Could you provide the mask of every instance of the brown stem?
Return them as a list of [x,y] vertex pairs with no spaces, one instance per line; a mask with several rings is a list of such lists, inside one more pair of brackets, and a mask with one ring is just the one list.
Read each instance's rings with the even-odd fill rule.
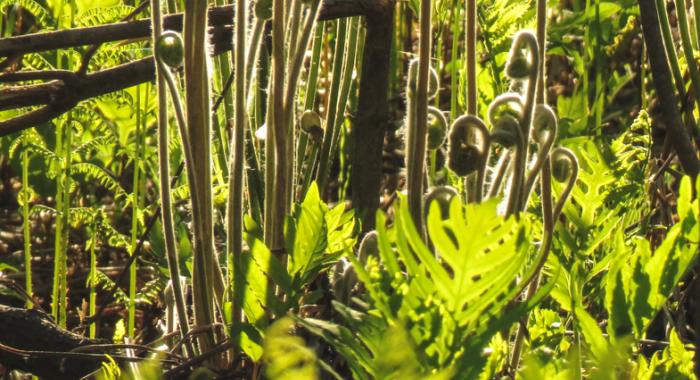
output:
[[656,4],[654,0],[639,0],[642,28],[645,41],[653,80],[660,106],[662,117],[667,127],[668,135],[677,153],[682,166],[686,173],[693,177],[697,176],[700,171],[700,161],[697,156],[697,152],[683,125],[679,110],[676,106],[677,100],[673,86],[673,82],[669,65],[665,52],[657,14]]

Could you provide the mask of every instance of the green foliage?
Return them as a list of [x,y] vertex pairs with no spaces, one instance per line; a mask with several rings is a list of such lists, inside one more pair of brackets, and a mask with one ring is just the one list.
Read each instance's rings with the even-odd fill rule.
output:
[[[547,288],[528,302],[517,304],[511,303],[522,291],[523,285],[512,282],[519,275],[530,279],[533,269],[528,267],[530,244],[527,238],[531,226],[527,217],[505,219],[496,212],[497,200],[465,205],[455,196],[450,206],[449,216],[443,216],[437,203],[432,205],[427,220],[428,234],[436,249],[436,253],[431,252],[422,241],[411,219],[405,199],[401,198],[393,228],[387,230],[385,216],[379,214],[377,218],[380,263],[376,257],[370,256],[365,268],[354,256],[348,256],[367,292],[367,311],[355,311],[336,303],[336,308],[350,324],[350,329],[331,323],[306,319],[302,323],[331,343],[347,360],[356,378],[400,378],[403,371],[415,374],[468,378],[477,378],[487,360],[481,353],[490,343],[494,335],[510,326],[541,300]],[[387,350],[385,345],[388,335],[399,346],[406,347],[397,351]]]
[[[250,250],[241,254],[240,270],[233,275],[241,277],[240,284],[235,280],[234,296],[243,303],[243,311],[253,331],[245,326],[242,331],[244,338],[243,348],[246,353],[257,360],[260,356],[261,337],[265,336],[265,330],[270,323],[270,315],[279,316],[285,315],[289,311],[298,311],[300,307],[307,303],[313,303],[321,294],[309,291],[308,287],[321,274],[325,272],[343,255],[351,252],[355,242],[355,235],[353,213],[345,211],[342,204],[330,209],[320,199],[316,185],[312,184],[304,200],[296,209],[293,216],[288,218],[285,237],[289,263],[286,268],[261,240],[249,232],[256,227],[249,228],[246,238]],[[285,296],[283,301],[274,294],[274,286],[278,286]]]
[[305,346],[304,341],[300,338],[289,334],[289,330],[293,327],[293,321],[288,318],[283,318],[271,325],[267,332],[264,347],[265,354],[263,359],[266,365],[266,372],[267,378],[283,380],[304,379],[314,380],[319,378],[319,371],[316,363],[317,359],[315,353],[310,349]]
[[649,323],[661,309],[698,254],[698,243],[696,239],[700,234],[700,224],[697,219],[700,214],[699,201],[692,198],[692,186],[689,177],[684,177],[681,183],[680,193],[678,201],[679,222],[668,230],[662,243],[652,251],[649,241],[642,239],[635,239],[632,246],[626,246],[621,231],[616,234],[617,248],[612,257],[610,268],[606,277],[606,295],[605,300],[609,315],[608,333],[614,337],[622,337],[631,333],[638,339],[642,338]]

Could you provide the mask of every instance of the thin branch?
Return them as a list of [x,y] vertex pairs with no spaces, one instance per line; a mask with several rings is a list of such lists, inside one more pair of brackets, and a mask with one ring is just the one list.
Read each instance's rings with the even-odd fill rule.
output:
[[[150,37],[150,19],[116,23],[97,26],[23,35],[0,39],[0,57],[9,57],[14,55],[105,43],[124,40],[143,39]],[[385,8],[385,4],[390,3],[390,0],[326,0],[322,6],[319,16],[319,21],[369,14]],[[234,5],[209,8],[208,18],[210,27],[219,28],[226,25],[231,26],[234,14]],[[164,30],[182,31],[183,15],[179,13],[163,17],[163,26]]]

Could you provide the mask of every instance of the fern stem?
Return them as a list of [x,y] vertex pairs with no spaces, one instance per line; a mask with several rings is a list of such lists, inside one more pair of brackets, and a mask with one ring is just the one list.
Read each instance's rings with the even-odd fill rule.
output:
[[287,156],[287,130],[289,126],[285,125],[284,99],[285,71],[284,49],[285,41],[285,5],[284,0],[273,0],[272,11],[272,62],[271,91],[270,95],[272,108],[267,109],[271,113],[270,122],[268,126],[268,138],[270,138],[266,143],[274,146],[274,190],[272,194],[271,226],[272,230],[271,241],[271,248],[280,255],[279,251],[283,246],[283,224],[289,205],[284,201],[288,199],[287,190],[287,173],[285,160]]
[[227,242],[229,269],[229,277],[235,280],[229,283],[233,286],[233,293],[232,324],[235,326],[242,321],[241,306],[240,300],[234,295],[243,294],[242,287],[244,283],[241,277],[242,273],[236,274],[240,266],[240,256],[242,252],[243,230],[242,220],[243,206],[243,166],[245,158],[245,147],[244,134],[247,120],[246,107],[246,62],[247,0],[236,0],[236,18],[234,67],[235,65],[234,110],[235,119],[232,138],[229,179],[229,194],[226,212],[227,224]]
[[460,7],[458,7],[459,1],[455,0],[453,3],[453,7],[451,11],[451,41],[452,39],[450,54],[451,54],[450,71],[450,89],[452,90],[450,93],[450,119],[453,121],[460,112],[458,100],[460,93],[458,89],[458,64],[457,66],[458,59],[457,52],[459,44],[460,25],[463,24],[457,20],[459,20]]
[[[310,7],[303,24],[303,29],[299,38],[293,35],[290,39],[292,46],[288,68],[289,75],[286,88],[285,97],[285,113],[286,125],[290,126],[294,124],[295,106],[295,97],[299,78],[306,53],[320,7],[320,0],[312,0]],[[287,171],[289,191],[289,195],[293,189],[294,165],[294,149],[289,150],[287,160]],[[294,128],[289,128],[289,132],[287,139],[291,142],[289,146],[293,148]],[[302,160],[297,160],[298,165],[302,163]],[[301,136],[306,136],[302,132]],[[307,93],[306,97],[309,97]]]
[[[170,169],[168,145],[169,141],[166,82],[163,73],[168,69],[154,57],[159,63],[156,68],[158,104],[158,152],[160,183],[159,189],[161,201],[161,212],[166,254],[173,292],[175,305],[177,310],[181,336],[185,342],[185,349],[190,357],[195,355],[194,345],[191,340],[185,339],[189,333],[189,325],[185,303],[184,294],[181,284],[177,250],[175,242],[175,232],[173,216],[170,183]],[[162,22],[160,0],[151,0],[153,39],[152,43],[153,47],[162,33]]]
[[476,0],[467,0],[466,37],[466,60],[467,82],[467,114],[477,116],[477,102],[476,63]]
[[[61,264],[63,260],[62,249],[62,232],[63,228],[61,215],[63,195],[63,161],[59,159],[58,164],[59,168],[56,178],[56,209],[54,241],[54,247],[55,251],[54,258],[54,265],[52,289],[52,316],[56,322],[60,325],[59,310],[62,305],[60,298],[60,293],[59,289],[61,285]],[[56,153],[59,158],[61,157],[61,150],[63,143],[63,124],[60,120],[56,126]]]
[[[211,122],[207,52],[207,1],[186,0],[184,19],[185,85],[188,133],[193,155],[189,164],[193,168],[189,172],[194,175],[188,179],[190,192],[196,195],[197,202],[192,202],[194,252],[192,280],[195,321],[197,326],[211,325],[217,320],[214,311],[215,297],[219,298],[219,290],[215,289],[222,280],[218,279],[216,254],[213,243],[213,231],[211,177],[211,143],[210,138]],[[200,351],[206,352],[215,345],[214,331],[199,336]]]
[[666,10],[666,0],[656,0],[658,15],[666,52],[672,71],[676,88],[679,93],[681,99],[685,98],[686,91],[685,90],[683,77],[681,72],[677,54],[675,49],[673,37],[669,20]]
[[[96,313],[96,304],[97,294],[95,284],[97,265],[97,260],[95,251],[95,247],[97,243],[97,229],[93,228],[91,232],[90,251],[90,269],[88,277],[89,297],[89,315],[93,317]],[[97,323],[91,323],[89,327],[89,337],[93,340],[96,336]]]
[[[323,44],[323,38],[325,23],[321,22],[316,24],[312,47],[312,53],[309,71],[306,82],[306,88],[304,92],[304,110],[311,110],[314,108],[318,82],[318,75],[320,64],[321,48]],[[314,144],[313,150],[312,154],[307,157],[306,152],[308,141],[308,134],[302,133],[299,138],[297,149],[297,161],[298,165],[297,178],[301,178],[301,189],[297,193],[297,202],[302,200],[310,184],[313,176],[311,173],[314,167],[310,167],[314,162],[318,149],[318,145]]]
[[426,150],[426,141],[428,106],[428,84],[430,72],[431,42],[431,0],[421,0],[420,4],[419,23],[420,30],[415,109],[415,128],[407,148],[408,154],[411,158],[411,164],[407,169],[407,188],[409,209],[419,231],[423,236],[422,215],[423,179]]
[[511,163],[511,152],[507,150],[503,151],[499,160],[496,166],[495,171],[492,177],[490,186],[488,194],[488,198],[492,198],[498,195],[504,178],[505,178]]
[[343,60],[343,57],[346,50],[347,40],[346,36],[347,30],[347,19],[341,19],[337,21],[337,28],[332,68],[332,75],[327,106],[326,121],[325,119],[326,129],[318,160],[318,170],[316,178],[322,198],[323,198],[329,167],[330,154],[333,136],[332,130],[335,124],[341,80]]
[[[525,205],[530,193],[530,189],[539,170],[540,174],[541,202],[543,229],[543,236],[540,248],[541,256],[525,296],[525,300],[529,301],[535,295],[540,282],[541,270],[550,252],[552,241],[555,218],[553,207],[553,200],[551,184],[552,179],[551,170],[550,150],[555,138],[556,128],[548,136],[547,140],[540,144],[537,161],[526,181],[523,201]],[[537,0],[537,36],[538,47],[536,98],[537,104],[545,104],[545,57],[547,14],[547,0]],[[529,314],[526,314],[516,333],[510,364],[510,368],[515,371],[519,365]],[[538,163],[542,163],[541,170]]]
[[[331,138],[327,164],[330,165],[333,160],[332,158],[337,149],[342,125],[345,119],[344,113],[348,103],[352,82],[352,74],[355,67],[359,41],[360,17],[355,17],[350,19],[347,25],[349,31],[346,54],[344,54],[343,71],[340,83],[340,88],[337,102],[335,115],[332,126],[328,131]],[[329,167],[325,172],[325,184],[328,185]]]
[[[28,171],[29,173],[29,150],[25,149],[22,153],[22,183],[23,199],[22,203],[23,225],[24,254],[25,274],[25,289],[28,295],[33,296],[32,267],[31,237],[30,230],[29,205],[31,194],[29,186]],[[33,307],[33,302],[28,300],[26,305],[27,309]]]
[[678,24],[680,32],[682,47],[690,74],[695,102],[696,106],[700,109],[700,75],[697,64],[694,57],[694,53],[690,33],[685,0],[675,0],[676,4],[676,10],[678,18]]
[[[138,224],[139,202],[140,170],[139,166],[141,158],[141,142],[140,138],[141,132],[141,89],[137,86],[136,93],[136,125],[135,136],[136,142],[133,174],[132,201],[131,245],[130,254],[134,256],[138,238]],[[135,262],[129,269],[129,296],[128,303],[127,336],[133,340],[135,329],[135,305],[136,289],[137,273],[136,268],[137,266]]]

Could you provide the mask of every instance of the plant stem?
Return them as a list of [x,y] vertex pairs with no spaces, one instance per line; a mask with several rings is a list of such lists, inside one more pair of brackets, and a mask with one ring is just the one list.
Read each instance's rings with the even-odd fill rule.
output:
[[242,218],[243,208],[243,166],[245,158],[245,139],[244,134],[247,119],[246,108],[246,62],[247,0],[236,0],[235,43],[234,66],[235,66],[234,109],[235,118],[233,128],[231,156],[229,160],[229,194],[226,212],[227,226],[227,240],[229,277],[234,279],[235,283],[229,282],[233,287],[233,293],[232,324],[235,326],[242,321],[241,304],[236,294],[243,294],[242,288],[243,284],[242,273],[236,274],[240,266],[240,256],[242,252],[243,230]]
[[674,42],[668,15],[665,8],[666,0],[656,0],[657,10],[666,53],[671,67],[677,91],[679,92],[680,98],[685,98],[686,91],[685,90],[684,82],[674,44]]
[[[358,48],[359,38],[360,18],[354,17],[348,21],[347,27],[349,32],[347,42],[347,47],[346,54],[344,54],[343,71],[340,83],[339,95],[337,101],[335,116],[331,127],[328,131],[331,137],[329,153],[327,163],[329,166],[333,161],[334,152],[336,152],[342,125],[345,119],[345,110],[348,105],[348,101],[352,83],[352,74],[355,67],[355,63]],[[327,187],[328,182],[329,170],[325,170],[324,182]],[[323,194],[325,191],[322,186]]]
[[[639,0],[639,4],[643,33],[647,49],[652,76],[659,100],[662,118],[666,122],[668,135],[677,153],[683,168],[691,177],[696,177],[700,169],[700,162],[696,156],[695,149],[683,125],[677,105],[677,99],[673,89],[671,73],[668,62],[664,53],[663,42],[659,25],[658,14],[654,0]],[[696,82],[692,85],[697,88]]]
[[[31,196],[31,192],[29,186],[28,171],[29,173],[29,152],[26,148],[22,153],[22,183],[23,199],[22,203],[23,225],[24,254],[25,274],[25,289],[28,295],[33,296],[32,271],[31,263],[32,265],[31,239],[30,229],[29,208],[29,204]],[[26,305],[27,309],[33,307],[33,302],[28,300]]]
[[[310,4],[310,8],[303,24],[303,29],[299,37],[293,30],[299,29],[299,20],[295,19],[297,15],[293,14],[291,35],[290,40],[291,48],[288,65],[289,78],[288,76],[285,92],[284,110],[285,114],[285,125],[288,127],[287,138],[289,150],[286,157],[287,173],[287,180],[288,196],[292,196],[294,172],[294,128],[295,100],[297,85],[308,46],[316,20],[320,6],[320,0],[312,0]],[[285,203],[290,203],[292,198],[288,198]],[[300,164],[302,160],[295,161]]]
[[[213,232],[211,176],[211,143],[210,138],[211,120],[208,71],[207,38],[207,1],[186,0],[184,17],[185,87],[187,110],[187,124],[193,159],[188,163],[192,168],[189,181],[190,192],[195,195],[192,210],[194,250],[192,281],[193,287],[193,303],[195,314],[195,323],[199,326],[210,325],[216,322],[214,306],[216,300],[220,300],[223,295],[223,289],[216,289],[222,281],[221,275],[213,240]],[[199,342],[201,352],[205,352],[215,345],[214,331],[210,331],[200,336]]]
[[[64,165],[61,159],[59,162],[59,168],[56,179],[56,204],[55,231],[55,246],[54,268],[52,290],[52,315],[55,321],[61,326],[61,321],[59,318],[59,311],[63,304],[60,299],[60,293],[59,289],[61,285],[62,262],[64,261],[62,238],[63,234],[63,226],[61,213],[63,196],[63,187]],[[58,157],[62,157],[61,153],[63,142],[63,120],[57,122],[56,131],[56,153]]]
[[[325,22],[316,23],[313,40],[311,60],[304,93],[304,110],[311,110],[314,108],[318,82],[318,75],[320,64],[321,48],[323,44],[323,39]],[[318,149],[318,144],[314,144],[313,153],[307,159],[305,154],[308,141],[308,134],[302,133],[299,138],[297,149],[297,156],[298,170],[296,174],[297,178],[301,178],[302,183],[300,191],[296,193],[297,199],[295,200],[299,201],[303,198],[313,177],[309,172],[313,169],[308,166],[313,165]]]
[[[136,123],[135,138],[136,142],[135,155],[133,162],[133,183],[131,199],[132,203],[131,243],[130,255],[134,255],[138,239],[139,194],[140,178],[141,142],[140,138],[141,132],[141,89],[137,86],[136,99]],[[129,290],[128,309],[127,336],[133,339],[135,330],[135,299],[136,297],[137,265],[135,264],[130,266],[129,271]]]
[[285,160],[287,156],[287,130],[289,126],[285,125],[284,96],[285,74],[284,48],[285,40],[285,7],[284,0],[273,0],[272,11],[272,53],[271,102],[272,108],[267,110],[270,115],[268,127],[268,139],[266,144],[273,144],[275,153],[274,170],[274,183],[271,206],[271,225],[272,231],[270,248],[277,253],[283,246],[283,225],[284,219],[287,214],[288,206],[284,200],[288,200],[287,190],[287,173]]
[[[96,299],[97,294],[95,284],[97,269],[97,260],[95,251],[95,247],[97,243],[97,229],[93,228],[91,232],[90,249],[90,258],[89,287],[89,315],[93,316],[96,312]],[[89,338],[94,339],[96,335],[97,323],[91,323],[89,327]]]
[[683,50],[690,75],[693,90],[693,94],[696,106],[700,109],[700,74],[698,71],[698,67],[694,57],[694,53],[690,33],[685,0],[675,0],[676,4],[676,10],[678,18],[678,25],[680,32],[681,41]]
[[[186,338],[189,332],[189,325],[185,303],[184,294],[181,284],[177,250],[171,198],[169,152],[168,147],[169,139],[166,83],[162,72],[166,69],[163,64],[156,64],[158,107],[158,153],[160,181],[159,189],[161,201],[161,212],[166,254],[173,292],[174,300],[178,316],[181,336],[185,341],[185,348],[190,357],[196,355],[192,341]],[[155,42],[162,33],[162,22],[160,0],[151,0],[152,23],[153,37],[152,45],[155,46]]]
[[318,171],[316,176],[319,188],[323,197],[330,165],[329,161],[334,132],[333,131],[335,124],[342,73],[343,57],[346,50],[347,38],[346,39],[347,27],[347,19],[341,19],[337,21],[337,28],[333,60],[332,76],[327,106],[326,120],[325,121],[326,127],[320,153],[318,160]]
[[[476,0],[467,0],[466,37],[466,56],[467,88],[467,114],[477,116],[477,94],[476,71]],[[454,118],[457,116],[453,115],[451,116]]]
[[422,217],[423,178],[426,150],[426,141],[428,106],[428,84],[430,72],[431,42],[431,0],[421,0],[419,18],[420,30],[416,94],[415,113],[416,117],[415,124],[415,132],[409,146],[412,165],[407,168],[407,188],[409,209],[419,231],[423,234]]
[[450,53],[450,102],[450,120],[454,120],[459,112],[459,107],[458,100],[460,92],[458,88],[458,68],[457,64],[458,60],[457,52],[459,43],[460,25],[459,19],[460,7],[458,7],[459,2],[456,0],[453,3],[453,7],[451,13],[451,39],[452,41]]

